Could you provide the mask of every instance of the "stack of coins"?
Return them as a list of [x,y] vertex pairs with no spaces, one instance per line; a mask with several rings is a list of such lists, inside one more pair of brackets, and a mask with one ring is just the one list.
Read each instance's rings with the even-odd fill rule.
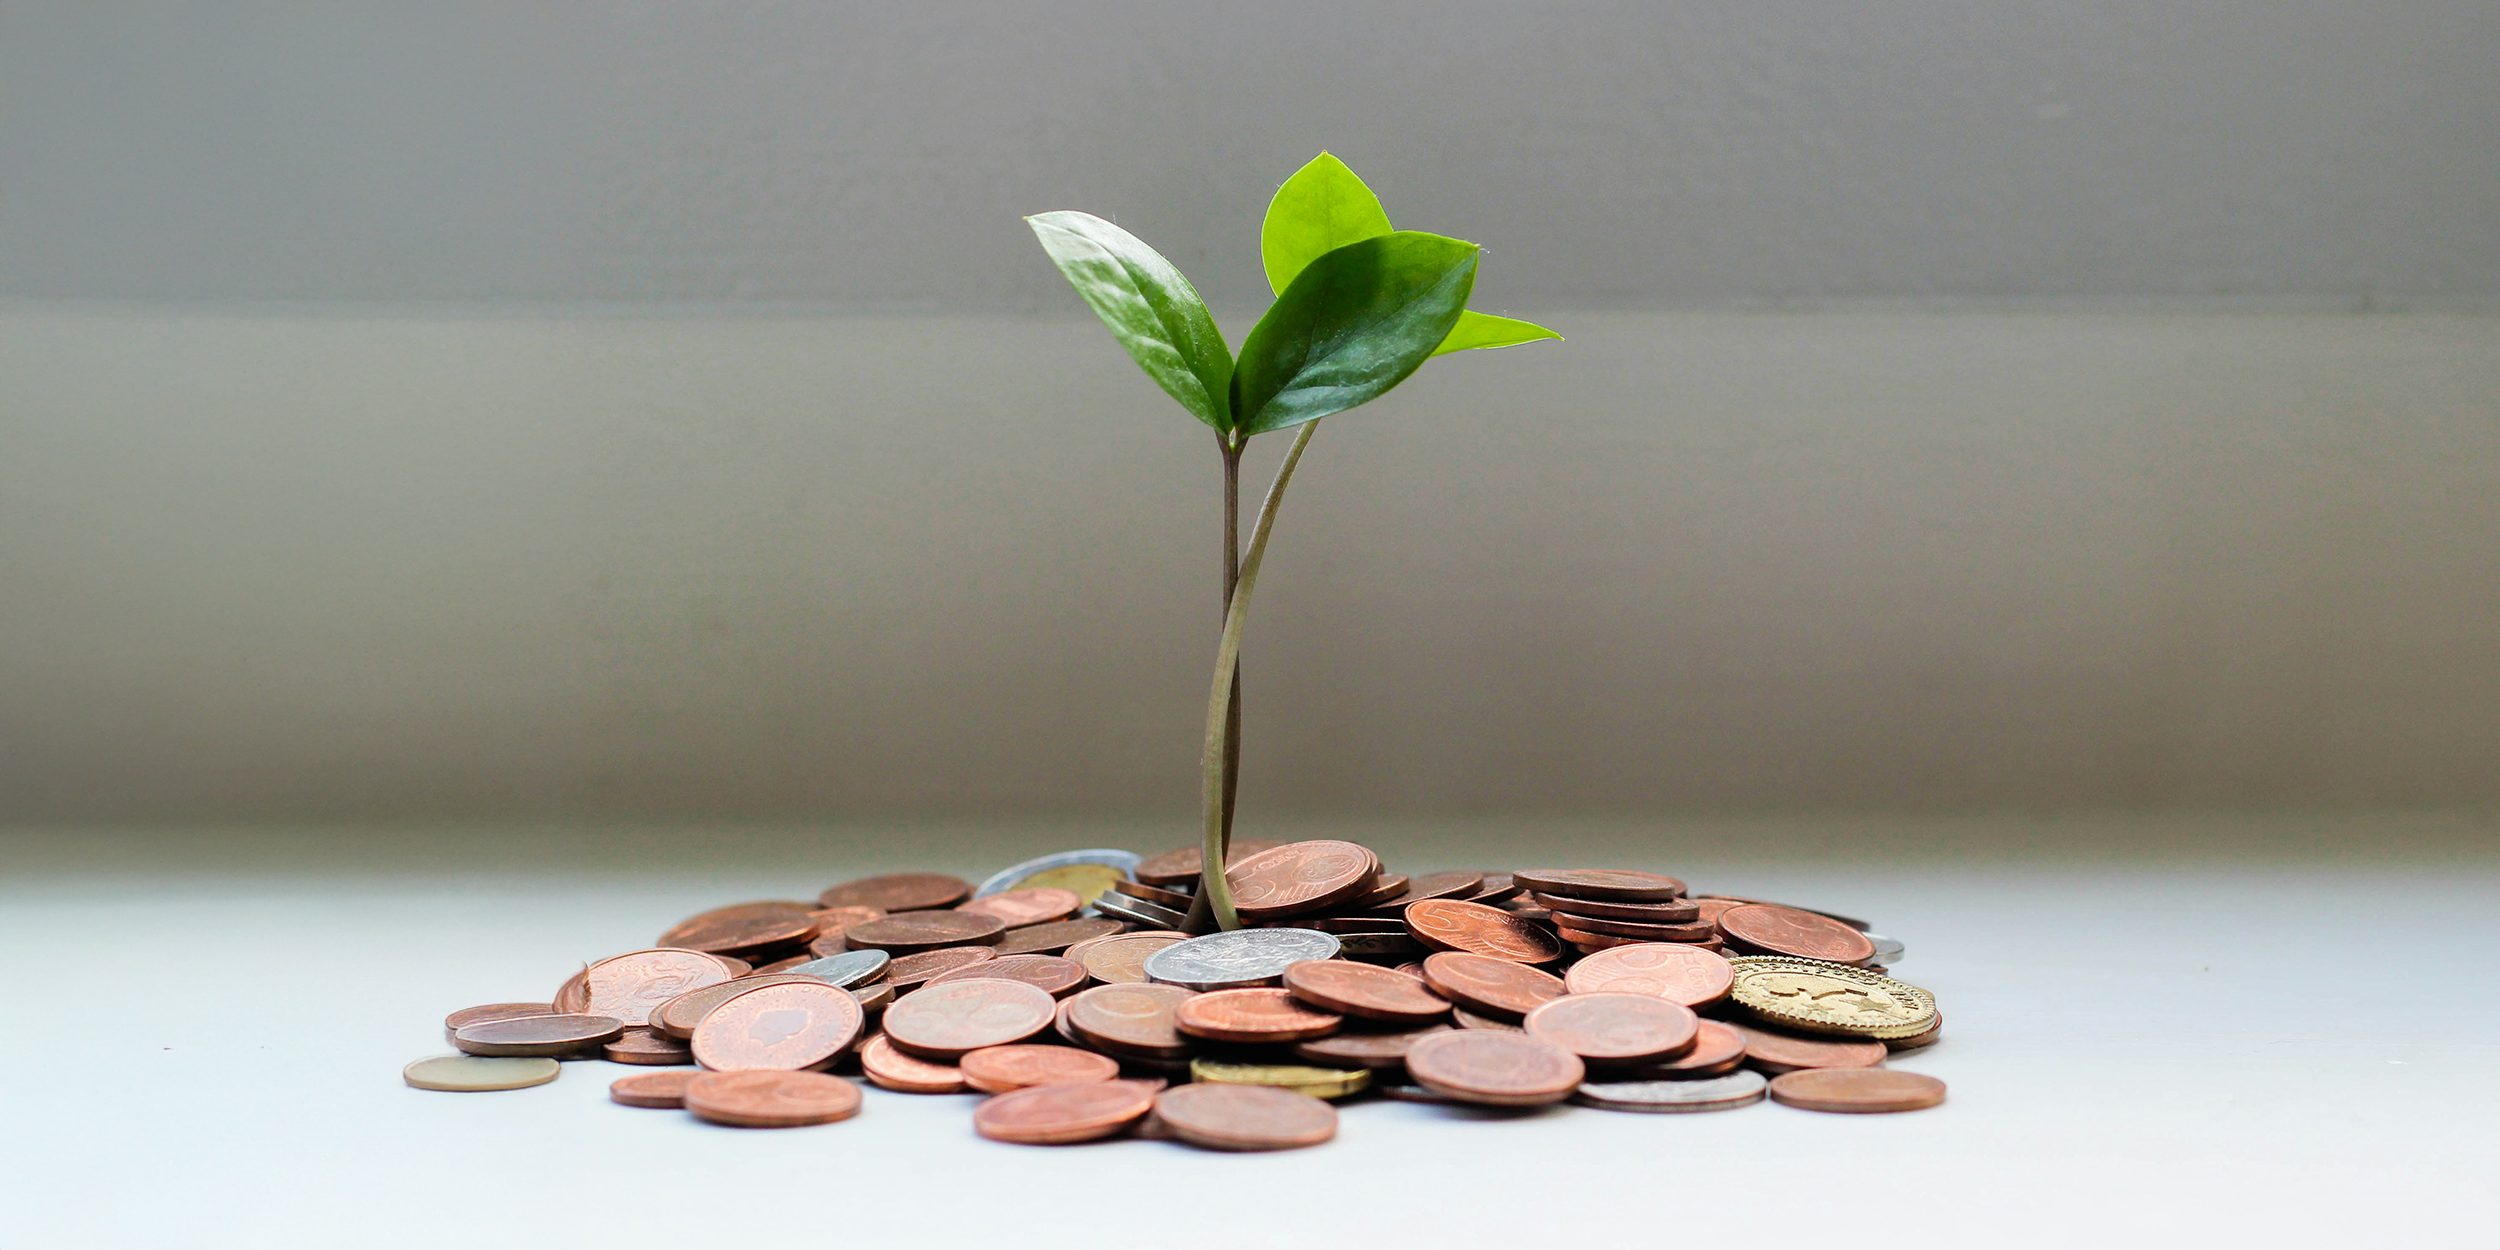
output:
[[1889,1055],[1935,1043],[1942,1023],[1932,994],[1887,975],[1904,947],[1846,916],[1751,898],[1692,893],[1675,877],[1624,868],[1393,873],[1366,847],[1334,839],[1281,844],[1242,839],[1227,856],[1226,875],[1245,928],[1213,933],[1197,907],[1203,866],[1194,847],[1147,857],[1109,848],[1070,851],[1018,864],[975,884],[942,872],[888,874],[834,884],[815,899],[740,903],[695,915],[662,932],[653,947],[586,962],[545,1000],[465,1007],[444,1020],[457,1054],[418,1060],[403,1075],[418,1089],[475,1091],[523,1088],[557,1078],[561,1060],[596,1058],[655,1069],[615,1080],[611,1099],[624,1106],[680,1108],[717,1125],[787,1128],[849,1119],[864,1106],[854,1075],[896,1094],[980,1094],[972,1128],[993,1141],[1058,1145],[1132,1133],[1226,1151],[1313,1146],[1334,1136],[1338,1103],[1381,1099],[1532,1109],[1562,1102],[1641,1113],[1717,1111],[1769,1100],[1814,1111],[1911,1111],[1943,1101],[1941,1081],[1883,1066]]

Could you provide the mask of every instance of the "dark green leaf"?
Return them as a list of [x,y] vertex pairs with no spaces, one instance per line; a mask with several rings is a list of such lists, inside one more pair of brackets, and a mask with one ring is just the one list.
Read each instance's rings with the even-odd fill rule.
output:
[[1496,316],[1469,310],[1463,314],[1449,335],[1434,351],[1434,356],[1462,350],[1498,348],[1546,339],[1560,340],[1564,337],[1551,330],[1527,321]]
[[1390,233],[1393,228],[1378,198],[1341,160],[1324,151],[1289,178],[1272,198],[1263,223],[1260,242],[1262,258],[1271,289],[1280,294],[1305,267],[1320,256],[1347,244]]
[[1301,270],[1246,339],[1234,376],[1233,410],[1243,436],[1287,428],[1360,405],[1389,390],[1416,370],[1450,334],[1470,295],[1480,250],[1474,244],[1422,232],[1400,231],[1335,248]]
[[1190,412],[1220,432],[1230,433],[1233,425],[1228,399],[1232,360],[1219,330],[1198,294],[1176,267],[1146,244],[1114,224],[1083,212],[1061,211],[1026,217],[1048,254],[1147,375]]

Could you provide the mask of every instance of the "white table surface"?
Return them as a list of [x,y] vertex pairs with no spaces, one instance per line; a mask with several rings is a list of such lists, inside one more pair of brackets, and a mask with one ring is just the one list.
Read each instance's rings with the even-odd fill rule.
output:
[[638,947],[684,913],[745,898],[805,896],[837,879],[916,863],[977,876],[1023,852],[1181,840],[1116,828],[875,835],[864,851],[846,835],[163,831],[151,834],[0,833],[0,940],[13,1016],[0,1095],[0,1243],[13,1247],[538,1246],[833,1245],[1171,1247],[1674,1245],[1854,1246],[2487,1245],[2500,1177],[2499,857],[2479,834],[2379,858],[2360,843],[2328,856],[2179,856],[2156,844],[2085,856],[1855,843],[1846,855],[1597,828],[1403,827],[1370,840],[1401,871],[1534,861],[1673,870],[1706,887],[1862,913],[1910,948],[1897,973],[1937,992],[1949,1020],[1944,1042],[1895,1062],[1950,1082],[1949,1104],[1919,1114],[1849,1117],[1764,1105],[1708,1115],[1636,1115],[1566,1107],[1523,1116],[1377,1101],[1347,1105],[1337,1141],[1308,1151],[1229,1156],[1151,1140],[1041,1149],[985,1143],[970,1132],[972,1096],[912,1097],[872,1089],[853,1121],[794,1131],[735,1131],[605,1100],[618,1064],[570,1062],[552,1085],[491,1095],[420,1092],[400,1083],[402,1064],[444,1050],[440,1017],[473,1002],[545,998],[581,959]]

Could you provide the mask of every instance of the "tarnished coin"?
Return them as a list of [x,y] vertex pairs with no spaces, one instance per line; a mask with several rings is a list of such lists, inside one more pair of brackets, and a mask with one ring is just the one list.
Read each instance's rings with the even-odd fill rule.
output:
[[471,1024],[537,1015],[560,1014],[551,1003],[516,1002],[487,1004],[462,1009],[447,1016],[443,1025],[448,1033]]
[[1202,1057],[1189,1062],[1189,1073],[1193,1081],[1217,1084],[1261,1085],[1293,1090],[1317,1098],[1340,1098],[1359,1092],[1370,1085],[1371,1069],[1362,1066],[1348,1067],[1245,1063]]
[[983,1048],[966,1053],[957,1064],[966,1085],[985,1093],[1000,1094],[1032,1086],[1093,1083],[1117,1079],[1120,1071],[1117,1060],[1093,1052],[1060,1045],[1018,1044]]
[[1064,997],[1083,987],[1088,980],[1085,970],[1074,962],[1058,956],[1036,954],[1003,957],[977,963],[931,978],[929,984],[942,984],[952,979],[978,977],[1019,981],[1033,986],[1056,998]]
[[900,997],[884,1014],[883,1032],[898,1048],[922,1058],[951,1061],[972,1050],[1023,1041],[1051,1027],[1057,1005],[1050,995],[1024,982],[976,977],[933,983]]
[[1029,887],[974,899],[959,906],[956,910],[960,913],[990,916],[1009,928],[1071,919],[1085,903],[1074,891],[1052,887]]
[[1879,1113],[1917,1110],[1937,1106],[1945,1100],[1946,1088],[1942,1080],[1923,1074],[1883,1068],[1826,1068],[1794,1071],[1774,1078],[1769,1085],[1770,1098],[1782,1104],[1808,1110],[1848,1113]]
[[763,985],[810,981],[815,979],[796,974],[759,974],[751,977],[735,979],[689,992],[661,1005],[651,1014],[651,1026],[666,1035],[681,1040],[691,1039],[696,1027],[707,1014],[732,997]]
[[1715,925],[1722,935],[1754,953],[1854,964],[1872,957],[1875,948],[1862,932],[1845,924],[1814,913],[1770,905],[1754,904],[1733,908],[1719,915]]
[[856,949],[878,949],[897,955],[923,952],[949,946],[996,944],[1005,929],[997,917],[958,911],[932,910],[898,913],[851,927],[844,934],[845,943]]
[[1176,986],[1156,984],[1114,984],[1090,988],[1068,1000],[1067,1019],[1070,1028],[1085,1044],[1126,1056],[1154,1059],[1175,1059],[1187,1056],[1189,1043],[1178,1031],[1174,1020],[1178,1006],[1192,996],[1192,991]]
[[1113,880],[1125,879],[1144,857],[1134,852],[1111,848],[1092,848],[1055,853],[1022,862],[988,876],[974,889],[973,898],[982,898],[1021,888],[1044,886],[1072,889],[1089,902],[1091,895],[1077,883],[1100,881],[1092,890],[1096,894]]
[[1725,958],[1710,952],[1679,945],[1657,944],[1632,944],[1597,952],[1573,964],[1564,977],[1570,993],[1643,993],[1691,1007],[1705,1006],[1725,999],[1733,982],[1733,969]]
[[611,1101],[628,1107],[673,1109],[682,1107],[686,1087],[704,1074],[695,1068],[675,1071],[639,1074],[618,1078],[609,1087]]
[[1247,1044],[1284,1043],[1324,1036],[1341,1028],[1343,1016],[1312,1009],[1283,989],[1251,988],[1202,993],[1181,1003],[1175,1013],[1175,1025],[1183,1034],[1218,1041]]
[[804,911],[771,913],[740,918],[720,918],[716,912],[684,922],[662,935],[660,946],[718,954],[735,955],[806,942],[818,933],[817,923]]
[[712,956],[694,950],[656,949],[629,953],[598,961],[587,969],[585,983],[590,999],[584,1013],[613,1016],[630,1027],[648,1025],[652,1010],[685,993],[731,980],[729,970]]
[[691,1065],[695,1062],[685,1041],[648,1026],[629,1027],[619,1038],[604,1044],[601,1055],[611,1062],[652,1066]]
[[1335,1068],[1361,1067],[1375,1069],[1402,1067],[1407,1050],[1416,1039],[1434,1032],[1446,1031],[1451,1025],[1436,1023],[1419,1028],[1379,1032],[1342,1031],[1330,1036],[1298,1043],[1294,1048],[1294,1056],[1306,1063]]
[[804,1071],[705,1072],[689,1084],[684,1094],[684,1106],[697,1117],[708,1122],[737,1127],[777,1128],[824,1124],[849,1118],[859,1111],[863,1098],[857,1086],[839,1077]]
[[1824,1037],[1805,1037],[1739,1023],[1730,1024],[1745,1038],[1747,1066],[1772,1076],[1792,1071],[1819,1068],[1873,1067],[1882,1064],[1890,1052],[1885,1042]]
[[1000,956],[1020,954],[1060,954],[1070,958],[1076,958],[1068,949],[1076,944],[1121,933],[1124,926],[1116,919],[1088,918],[1027,926],[1008,930],[994,948]]
[[898,993],[906,992],[936,977],[972,964],[986,962],[998,957],[997,950],[986,946],[947,947],[947,948],[896,957],[889,963],[883,982],[894,986]]
[[803,902],[774,900],[738,904],[709,910],[684,920],[661,935],[654,946],[695,949],[694,945],[685,939],[755,920],[783,919],[807,914],[813,906]]
[[883,950],[848,950],[826,957],[809,959],[781,969],[784,973],[813,977],[843,988],[853,988],[875,980],[886,972],[892,960],[891,956]]
[[890,1091],[919,1094],[949,1094],[962,1092],[968,1087],[961,1071],[957,1066],[920,1059],[897,1050],[881,1033],[860,1045],[858,1053],[863,1074],[874,1084]]
[[1688,1007],[1652,996],[1635,994],[1573,994],[1544,1003],[1526,1014],[1522,1027],[1529,1036],[1563,1048],[1590,1063],[1616,1065],[1640,1064],[1672,1059],[1696,1048],[1699,1020]]
[[481,1092],[511,1090],[544,1084],[555,1079],[560,1069],[556,1059],[539,1057],[482,1057],[464,1054],[435,1056],[411,1062],[403,1070],[404,1083],[417,1089],[452,1092]]
[[1418,1039],[1409,1048],[1405,1066],[1416,1082],[1448,1098],[1487,1105],[1530,1106],[1560,1102],[1574,1092],[1585,1077],[1584,1063],[1571,1052],[1521,1033],[1459,1029]]
[[614,1017],[584,1014],[559,1014],[482,1022],[461,1028],[454,1033],[454,1045],[468,1055],[500,1057],[567,1056],[603,1044],[621,1035],[625,1026]]
[[1451,1004],[1415,978],[1393,970],[1344,960],[1322,960],[1289,964],[1283,975],[1283,986],[1299,1000],[1328,1012],[1399,1025],[1420,1026],[1446,1018]]
[[1153,1108],[1154,1090],[1144,1082],[1122,1080],[1073,1085],[1040,1085],[993,1097],[981,1103],[974,1111],[974,1128],[983,1138],[1020,1144],[1063,1144],[1093,1140],[1117,1134],[1145,1116]]
[[1154,953],[1189,939],[1186,934],[1143,932],[1109,937],[1090,943],[1083,953],[1082,964],[1089,976],[1101,983],[1133,984],[1146,982],[1145,962]]
[[1209,934],[1177,943],[1148,955],[1143,968],[1152,980],[1204,991],[1274,984],[1291,963],[1336,957],[1342,947],[1336,937],[1312,930],[1295,928],[1254,928]]
[[1740,1071],[1725,1076],[1688,1080],[1584,1081],[1571,1098],[1576,1103],[1609,1110],[1656,1113],[1702,1112],[1733,1109],[1763,1100],[1769,1081],[1758,1072]]
[[1171,928],[1187,923],[1187,915],[1184,909],[1169,908],[1135,897],[1107,892],[1093,901],[1091,908],[1105,917],[1114,917],[1135,923],[1158,928]]
[[703,1016],[690,1039],[695,1058],[704,1068],[719,1071],[806,1071],[829,1065],[858,1039],[865,1022],[865,1013],[850,992],[812,979],[761,986],[733,996]]
[[1560,997],[1567,991],[1562,979],[1516,962],[1463,952],[1442,952],[1428,957],[1424,963],[1426,982],[1435,993],[1468,1010],[1502,1019],[1516,1020],[1544,1002]]
[[1440,951],[1460,951],[1522,964],[1543,964],[1559,958],[1564,950],[1555,936],[1528,919],[1482,904],[1439,899],[1417,902],[1404,908],[1404,923],[1411,934],[1424,945]]
[[861,906],[878,908],[890,913],[951,907],[969,897],[972,891],[972,884],[949,874],[929,873],[901,873],[858,879],[828,888],[819,896],[818,907]]
[[1733,1027],[1717,1020],[1700,1020],[1694,1048],[1683,1055],[1667,1061],[1643,1065],[1629,1075],[1637,1079],[1691,1080],[1720,1076],[1736,1071],[1745,1060],[1745,1038]]
[[1242,859],[1228,867],[1226,874],[1238,913],[1246,920],[1272,919],[1321,910],[1366,893],[1380,865],[1369,850],[1355,843],[1329,840],[1315,840],[1289,844]]
[[1337,1129],[1337,1112],[1329,1104],[1303,1093],[1274,1086],[1206,1083],[1185,1085],[1163,1091],[1155,1100],[1155,1114],[1177,1139],[1202,1147],[1229,1150],[1270,1150],[1313,1146],[1332,1139]]
[[[1145,857],[1132,870],[1131,875],[1136,881],[1159,886],[1194,883],[1202,874],[1203,865],[1201,847],[1193,845],[1179,849]],[[1235,867],[1251,856],[1278,848],[1282,843],[1264,839],[1234,838],[1226,851],[1226,865],[1228,869]]]
[[1672,877],[1637,870],[1600,869],[1596,870],[1514,870],[1511,876],[1516,883],[1542,893],[1567,897],[1601,899],[1635,902],[1664,902],[1680,897],[1686,892],[1684,883]]
[[1696,902],[1686,899],[1649,903],[1593,899],[1581,899],[1531,892],[1530,899],[1555,914],[1589,918],[1602,918],[1650,924],[1686,924],[1700,921],[1700,907]]
[[1746,956],[1731,960],[1735,978],[1730,997],[1736,1004],[1770,1025],[1801,1032],[1882,1040],[1915,1036],[1932,1028],[1937,1013],[1933,996],[1923,989],[1862,969],[1840,964],[1792,958]]
[[1905,945],[1898,940],[1869,932],[1864,935],[1875,950],[1866,963],[1888,967],[1901,961],[1906,955]]

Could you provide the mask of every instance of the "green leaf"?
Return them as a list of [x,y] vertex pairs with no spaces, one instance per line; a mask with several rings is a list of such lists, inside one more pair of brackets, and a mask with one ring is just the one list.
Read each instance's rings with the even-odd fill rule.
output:
[[1306,266],[1321,256],[1347,244],[1391,233],[1393,228],[1378,198],[1342,161],[1324,151],[1286,181],[1271,200],[1261,229],[1260,250],[1271,289],[1280,295]]
[[1287,428],[1357,406],[1385,393],[1415,371],[1450,334],[1470,295],[1480,252],[1475,244],[1423,232],[1400,231],[1338,247],[1301,270],[1246,339],[1233,378],[1233,411],[1243,437]]
[[1435,356],[1456,351],[1505,347],[1545,339],[1562,340],[1563,336],[1551,330],[1527,321],[1490,315],[1470,310],[1464,313],[1449,335],[1434,351]]
[[1026,217],[1050,257],[1145,373],[1193,415],[1226,435],[1234,429],[1228,400],[1233,362],[1219,329],[1198,294],[1176,267],[1149,246],[1112,223],[1082,212],[1060,211]]

